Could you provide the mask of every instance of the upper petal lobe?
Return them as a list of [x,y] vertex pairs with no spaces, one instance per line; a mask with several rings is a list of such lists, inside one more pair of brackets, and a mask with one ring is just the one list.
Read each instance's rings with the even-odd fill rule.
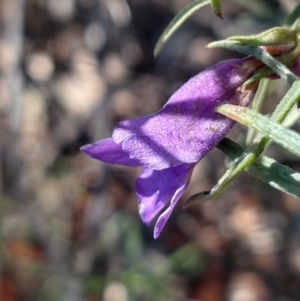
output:
[[195,163],[210,151],[230,129],[234,125],[233,121],[215,112],[215,107],[225,103],[232,103],[246,106],[254,96],[254,92],[243,94],[239,92],[239,88],[243,83],[257,68],[257,62],[249,59],[224,61],[204,71],[191,79],[176,92],[172,96],[163,108],[156,114],[136,119],[123,121],[114,129],[113,136],[114,141],[121,144],[124,151],[144,165],[154,169],[159,170],[187,163]]
[[102,161],[106,163],[119,164],[129,166],[137,166],[141,165],[138,161],[129,157],[128,153],[124,152],[121,146],[121,145],[115,143],[113,139],[109,138],[108,138],[95,143],[86,145],[80,148],[83,151],[91,157]]

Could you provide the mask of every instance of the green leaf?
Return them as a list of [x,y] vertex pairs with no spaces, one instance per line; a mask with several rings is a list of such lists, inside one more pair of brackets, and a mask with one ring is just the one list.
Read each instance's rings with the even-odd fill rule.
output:
[[211,0],[210,3],[211,1],[211,6],[216,15],[222,19],[223,19],[222,14],[222,12],[220,0]]
[[[260,114],[257,112],[248,108],[228,104],[220,106],[216,110],[216,111],[240,123],[253,128],[265,136],[271,139],[291,152],[300,157],[300,135],[292,130],[284,128],[284,127],[279,125],[265,116]],[[299,98],[300,100],[300,93]]]
[[170,38],[183,23],[193,14],[198,10],[206,5],[210,4],[210,0],[197,0],[185,6],[173,19],[164,31],[160,38],[159,39],[154,50],[154,55],[157,56],[160,52],[166,43]]
[[[255,111],[260,111],[263,105],[263,104],[268,92],[268,89],[270,81],[269,79],[263,79],[261,80],[260,80],[258,88],[254,98],[252,102],[252,109],[257,110]],[[248,145],[253,141],[255,134],[256,136],[255,130],[251,129],[253,128],[248,128],[247,135],[246,134],[245,144]]]
[[[257,178],[275,188],[281,191],[289,194],[296,197],[300,198],[300,174],[294,171],[288,167],[283,165],[279,163],[275,160],[266,156],[261,156],[248,167],[244,170]],[[230,159],[235,160],[239,158],[243,154],[244,150],[240,145],[225,137],[217,146],[220,150],[224,152]]]

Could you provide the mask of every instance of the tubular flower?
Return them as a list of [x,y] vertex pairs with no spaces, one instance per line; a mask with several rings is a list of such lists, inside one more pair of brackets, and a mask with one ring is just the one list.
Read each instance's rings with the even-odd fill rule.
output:
[[112,138],[105,139],[93,144],[85,145],[80,149],[91,157],[107,163],[118,164],[129,166],[143,166],[143,170],[136,182],[136,191],[140,216],[143,222],[149,225],[152,221],[156,219],[154,230],[154,239],[159,236],[178,201],[188,186],[191,174],[196,163],[200,160],[224,137],[233,126],[235,122],[215,112],[215,107],[227,103],[244,106],[248,105],[253,98],[257,88],[257,83],[246,86],[242,84],[260,68],[263,64],[252,57],[223,61],[200,73],[192,78],[173,94],[161,110],[155,114],[140,118],[122,121],[113,130]]

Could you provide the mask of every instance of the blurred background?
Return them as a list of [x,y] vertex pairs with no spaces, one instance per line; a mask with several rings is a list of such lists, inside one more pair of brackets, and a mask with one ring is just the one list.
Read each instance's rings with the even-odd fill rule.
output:
[[[79,151],[80,146],[110,136],[114,126],[121,120],[156,112],[176,89],[190,77],[220,60],[241,56],[235,53],[204,49],[208,43],[231,35],[256,33],[280,24],[298,1],[294,0],[226,0],[222,1],[224,20],[217,19],[208,7],[199,11],[181,27],[157,58],[153,58],[153,49],[160,35],[175,14],[190,0],[1,0],[0,5],[0,62],[1,198],[0,202],[1,232],[0,299],[4,301],[193,301],[300,301],[300,201],[273,189],[244,173],[220,198],[184,210],[178,205],[158,240],[153,239],[152,229],[142,224],[138,215],[134,184],[140,170],[104,164],[88,157]],[[210,189],[224,172],[226,164],[224,156],[219,150],[214,150],[195,167],[190,186],[183,199],[197,192]],[[274,144],[268,151],[269,155],[299,171],[300,161]],[[279,80],[270,86],[268,101],[264,109],[266,114],[287,90],[286,85]],[[238,141],[246,128],[236,126],[230,135]]]

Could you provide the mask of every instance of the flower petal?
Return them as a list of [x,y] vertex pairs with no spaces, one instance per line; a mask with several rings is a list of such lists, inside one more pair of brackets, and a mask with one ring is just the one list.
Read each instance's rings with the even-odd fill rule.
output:
[[216,106],[227,103],[238,104],[245,106],[252,100],[256,87],[246,88],[240,87],[243,83],[256,69],[261,63],[252,58],[247,58],[240,60],[231,60],[222,62],[206,70],[192,78],[175,93],[158,113],[146,117],[123,121],[114,129],[113,138],[116,143],[121,144],[124,151],[144,165],[154,169],[160,170],[186,163],[194,163],[198,161],[212,149],[227,133],[231,129],[235,122],[213,111]]
[[177,189],[171,200],[170,205],[159,217],[155,225],[154,230],[154,237],[156,240],[160,234],[169,218],[175,206],[182,195],[185,191],[187,187],[188,183],[185,183]]
[[184,164],[179,166],[170,168],[163,170],[155,170],[148,168],[144,168],[143,172],[136,181],[136,191],[138,199],[139,211],[142,221],[149,225],[154,218],[160,213],[163,208],[170,204],[167,210],[160,217],[154,233],[155,238],[158,236],[169,217],[175,205],[185,190],[189,182],[190,176],[195,164]]
[[141,165],[137,160],[133,159],[131,159],[127,153],[123,151],[121,145],[115,143],[112,138],[108,138],[95,143],[86,145],[79,149],[83,151],[91,157],[102,161],[108,163],[119,164],[129,166],[137,166]]

